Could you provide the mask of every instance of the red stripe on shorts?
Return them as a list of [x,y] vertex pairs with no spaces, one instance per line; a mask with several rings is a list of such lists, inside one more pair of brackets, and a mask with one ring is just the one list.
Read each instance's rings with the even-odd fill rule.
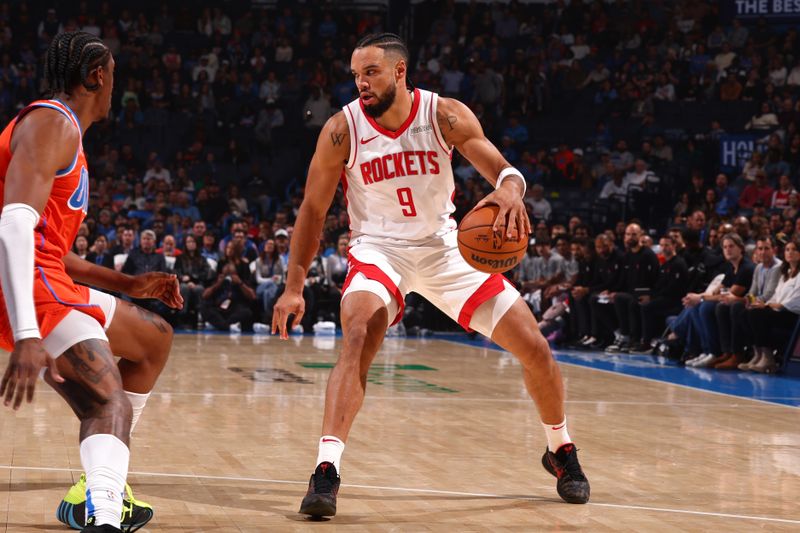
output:
[[361,273],[367,278],[381,283],[395,298],[398,305],[398,313],[389,326],[395,325],[402,319],[404,311],[404,299],[401,292],[388,275],[375,265],[361,262],[349,254],[350,269],[343,285],[342,294],[344,294],[356,273]]
[[486,280],[467,300],[459,313],[458,322],[466,331],[471,332],[470,325],[471,319],[475,311],[482,304],[495,296],[504,290],[504,277],[500,274],[492,274]]

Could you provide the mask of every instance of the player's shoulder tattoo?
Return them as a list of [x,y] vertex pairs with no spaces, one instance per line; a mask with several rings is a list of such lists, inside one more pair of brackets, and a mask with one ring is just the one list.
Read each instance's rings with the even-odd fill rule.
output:
[[439,103],[437,107],[437,117],[436,117],[440,130],[444,133],[451,132],[455,129],[458,122],[458,119],[455,102],[451,99],[447,98],[439,98]]
[[349,139],[349,127],[343,111],[340,111],[328,119],[328,136],[332,146],[338,148],[348,143]]
[[437,109],[436,118],[440,131],[448,145],[454,144],[454,136],[458,135],[457,129],[459,124],[458,107],[458,102],[452,99],[440,97]]

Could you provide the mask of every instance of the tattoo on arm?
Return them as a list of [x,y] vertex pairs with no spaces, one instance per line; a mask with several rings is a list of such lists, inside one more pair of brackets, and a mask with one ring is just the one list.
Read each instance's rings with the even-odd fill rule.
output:
[[339,146],[343,144],[345,136],[349,135],[346,133],[335,133],[335,132],[330,134],[331,140],[333,145],[335,146]]
[[453,115],[450,115],[446,117],[447,122],[449,126],[449,130],[447,131],[452,131],[454,130],[454,126],[457,122],[457,117]]

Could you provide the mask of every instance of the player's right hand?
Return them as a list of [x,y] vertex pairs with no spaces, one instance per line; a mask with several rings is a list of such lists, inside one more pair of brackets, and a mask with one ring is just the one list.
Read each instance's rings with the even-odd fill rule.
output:
[[29,338],[16,342],[0,385],[0,396],[4,397],[4,406],[9,406],[13,402],[13,409],[18,410],[24,398],[29,403],[33,401],[35,386],[42,368],[46,366],[53,380],[58,383],[63,383],[64,379],[58,371],[55,359],[45,351],[41,339],[35,338]]
[[273,309],[272,330],[272,335],[279,331],[281,339],[288,339],[288,335],[287,322],[289,315],[295,315],[291,325],[291,329],[295,328],[300,322],[303,316],[305,305],[302,293],[290,292],[286,291],[277,301]]

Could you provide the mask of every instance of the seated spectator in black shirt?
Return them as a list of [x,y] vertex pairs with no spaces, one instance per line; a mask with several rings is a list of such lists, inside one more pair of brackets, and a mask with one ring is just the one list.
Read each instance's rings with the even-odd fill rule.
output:
[[682,236],[685,247],[681,255],[686,262],[688,268],[689,278],[687,292],[692,293],[696,293],[703,292],[715,276],[723,263],[723,258],[711,252],[711,250],[701,244],[700,237],[700,233],[696,230],[690,229],[686,229],[682,231]]
[[571,243],[572,256],[578,262],[578,272],[569,294],[570,322],[570,330],[572,338],[576,340],[578,346],[591,337],[591,331],[589,301],[589,288],[595,276],[594,270],[595,266],[593,244],[588,240],[575,237]]
[[[150,272],[168,272],[167,266],[163,255],[156,252],[156,234],[151,230],[143,230],[140,235],[140,246],[134,249],[129,253],[125,262],[122,268],[123,273],[134,276]],[[135,298],[134,303],[161,316],[171,323],[174,321],[175,315],[166,305],[157,300],[136,300]]]
[[251,277],[248,265],[241,260],[242,250],[235,242],[229,242],[225,250],[226,255],[219,269],[219,273],[214,283],[205,289],[202,296],[201,311],[203,318],[214,328],[221,331],[239,332],[243,329],[249,329],[252,325],[252,314],[251,304],[256,298],[255,290],[251,286]]
[[617,285],[621,271],[622,255],[615,246],[613,238],[607,232],[597,236],[595,240],[594,277],[588,289],[591,329],[591,335],[581,343],[582,347],[590,347],[595,349],[604,348],[610,343],[613,336],[613,327],[609,330],[603,329],[599,314],[604,313],[614,318],[614,311],[605,307],[612,302],[609,297],[609,290]]
[[689,323],[687,328],[680,332],[681,327],[673,324],[673,330],[687,338],[691,337],[699,340],[699,346],[695,344],[689,348],[700,355],[686,361],[687,366],[700,367],[713,366],[722,360],[720,340],[716,315],[716,306],[730,293],[741,298],[751,286],[755,265],[745,256],[745,246],[741,237],[735,233],[728,233],[722,239],[722,246],[726,262],[719,271],[723,277],[720,284],[702,294],[690,293],[685,296],[683,301]]
[[179,324],[193,329],[197,327],[200,305],[205,285],[210,280],[212,273],[207,260],[201,255],[197,241],[193,234],[189,234],[184,239],[183,253],[177,257],[174,271],[180,284],[180,293],[184,300],[184,305],[178,316]]
[[648,354],[652,352],[651,341],[659,335],[665,326],[665,320],[667,316],[680,313],[682,307],[681,300],[686,293],[688,282],[688,268],[684,259],[676,254],[675,241],[668,234],[660,238],[660,248],[665,261],[660,267],[658,277],[651,293],[641,295],[638,300],[641,316],[641,342],[631,348],[630,353]]
[[[641,296],[650,294],[657,281],[659,272],[659,262],[657,256],[650,248],[641,246],[643,229],[636,223],[626,226],[624,239],[626,251],[621,266],[621,272],[617,285],[610,290],[608,296],[613,303],[619,328],[619,332],[614,343],[607,348],[607,353],[617,353],[629,350],[632,342],[637,342],[641,337],[641,321],[640,300]],[[612,325],[606,319],[606,331]],[[604,319],[601,312],[600,319]]]

